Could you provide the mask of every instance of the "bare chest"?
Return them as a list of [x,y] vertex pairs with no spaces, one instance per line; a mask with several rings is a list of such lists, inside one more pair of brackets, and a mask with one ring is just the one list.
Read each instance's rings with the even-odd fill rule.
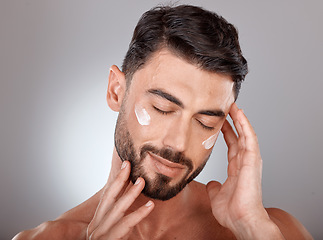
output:
[[171,226],[165,226],[165,228],[156,229],[147,229],[144,232],[139,226],[134,228],[128,240],[197,240],[195,239],[204,240],[208,240],[215,239],[219,240],[223,239],[227,240],[236,239],[232,233],[228,229],[224,228],[212,219],[207,218],[205,219],[195,219],[191,218],[184,222],[180,222]]

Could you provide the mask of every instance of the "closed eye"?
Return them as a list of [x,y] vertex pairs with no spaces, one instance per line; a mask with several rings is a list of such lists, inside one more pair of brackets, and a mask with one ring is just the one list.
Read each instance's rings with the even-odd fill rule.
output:
[[[175,111],[165,111],[160,109],[155,106],[152,107],[157,111],[157,112],[161,114],[166,115],[173,113]],[[214,130],[214,127],[207,126],[200,121],[196,119],[196,121],[204,128],[202,129],[210,130],[208,131]]]
[[214,128],[214,127],[207,126],[202,123],[201,121],[197,120],[200,125],[205,129],[210,131],[215,129]]
[[171,113],[174,111],[164,111],[154,106],[152,107],[158,112],[164,115],[166,115]]

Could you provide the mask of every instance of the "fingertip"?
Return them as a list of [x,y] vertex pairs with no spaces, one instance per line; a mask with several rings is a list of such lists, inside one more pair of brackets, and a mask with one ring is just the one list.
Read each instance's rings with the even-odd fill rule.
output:
[[240,118],[245,116],[243,109],[239,109],[238,111],[239,119],[240,120],[242,119]]
[[128,161],[123,161],[121,166],[121,170],[125,169],[128,165],[129,164]]
[[211,185],[213,181],[209,181],[211,182],[208,182],[206,186],[206,190],[209,191],[210,187],[210,185]]
[[123,161],[120,167],[120,171],[118,173],[117,177],[118,179],[123,181],[123,182],[129,179],[130,171],[131,173],[130,162],[128,161]]
[[231,118],[231,119],[235,120],[237,117],[239,110],[239,109],[236,103],[233,103],[229,112],[229,114]]
[[216,185],[221,184],[219,182],[212,180],[213,181],[209,181],[206,186],[208,187],[206,188],[213,186],[211,185]]
[[145,207],[150,208],[154,207],[154,204],[152,200],[149,200],[145,205]]
[[141,182],[139,183],[144,183],[145,185],[145,181],[143,177],[138,177],[137,181],[138,180]]
[[232,104],[231,110],[236,111],[240,110],[239,109],[239,108],[235,102]]
[[244,124],[249,122],[249,121],[245,114],[243,109],[239,109],[238,114],[240,115],[238,117],[240,122]]
[[139,177],[143,183],[145,183],[145,179],[143,177]]
[[222,185],[222,184],[216,181],[213,181],[209,182],[206,186],[206,191],[209,196],[210,200],[211,199],[219,192]]
[[146,187],[145,186],[145,182],[144,178],[141,177],[141,181],[143,186],[142,188]]
[[222,184],[216,181],[211,181],[207,183],[206,187],[207,191],[209,194],[216,191],[217,193],[219,189],[222,185]]
[[134,184],[135,185],[139,185],[142,180],[140,179],[142,178],[137,178],[137,179]]
[[135,182],[134,185],[136,187],[142,190],[145,186],[145,181],[142,177],[138,177]]

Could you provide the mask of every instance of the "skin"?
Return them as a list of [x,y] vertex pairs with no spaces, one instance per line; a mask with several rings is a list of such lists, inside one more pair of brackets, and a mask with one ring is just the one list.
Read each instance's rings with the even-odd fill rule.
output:
[[[213,181],[205,185],[194,181],[190,182],[179,194],[167,201],[154,200],[144,196],[141,192],[145,184],[144,178],[139,177],[136,185],[129,181],[130,162],[122,162],[114,149],[110,175],[104,188],[82,204],[65,213],[54,221],[44,223],[34,229],[25,231],[17,235],[14,239],[151,239],[313,239],[306,229],[291,215],[279,209],[265,209],[262,203],[261,183],[262,161],[256,135],[245,114],[235,105],[232,89],[233,83],[230,77],[204,71],[186,62],[164,49],[154,55],[148,63],[134,74],[132,82],[127,92],[124,74],[116,66],[112,66],[110,73],[107,100],[111,110],[119,111],[126,95],[127,100],[124,106],[127,122],[127,127],[134,141],[135,149],[148,142],[159,147],[165,146],[184,153],[193,161],[193,170],[199,167],[209,155],[212,149],[205,149],[202,145],[202,141],[221,130],[228,148],[228,177],[224,184]],[[151,115],[153,123],[147,127],[141,126],[135,118],[134,109],[137,103],[143,105]],[[183,103],[183,108],[158,96],[146,95],[146,89],[164,89]],[[145,163],[147,174],[154,178],[155,171],[150,158],[146,158]],[[203,115],[199,113],[206,110],[220,110],[224,112],[224,117]],[[153,106],[171,113],[165,115],[148,109]],[[234,132],[232,127],[226,119],[227,114],[231,117],[238,135]],[[183,176],[179,173],[170,183],[177,183]],[[213,128],[205,129],[200,123]]]

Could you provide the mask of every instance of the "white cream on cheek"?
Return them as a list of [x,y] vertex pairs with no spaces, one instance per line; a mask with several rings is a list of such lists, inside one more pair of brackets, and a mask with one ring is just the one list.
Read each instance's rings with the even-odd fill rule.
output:
[[217,133],[211,136],[207,139],[204,142],[203,140],[202,146],[203,144],[204,148],[208,150],[209,149],[213,147],[216,141],[217,137],[219,133],[218,131]]
[[139,124],[143,126],[145,126],[149,125],[151,120],[150,116],[146,110],[146,109],[141,106],[137,105],[135,107],[135,114],[137,118]]

